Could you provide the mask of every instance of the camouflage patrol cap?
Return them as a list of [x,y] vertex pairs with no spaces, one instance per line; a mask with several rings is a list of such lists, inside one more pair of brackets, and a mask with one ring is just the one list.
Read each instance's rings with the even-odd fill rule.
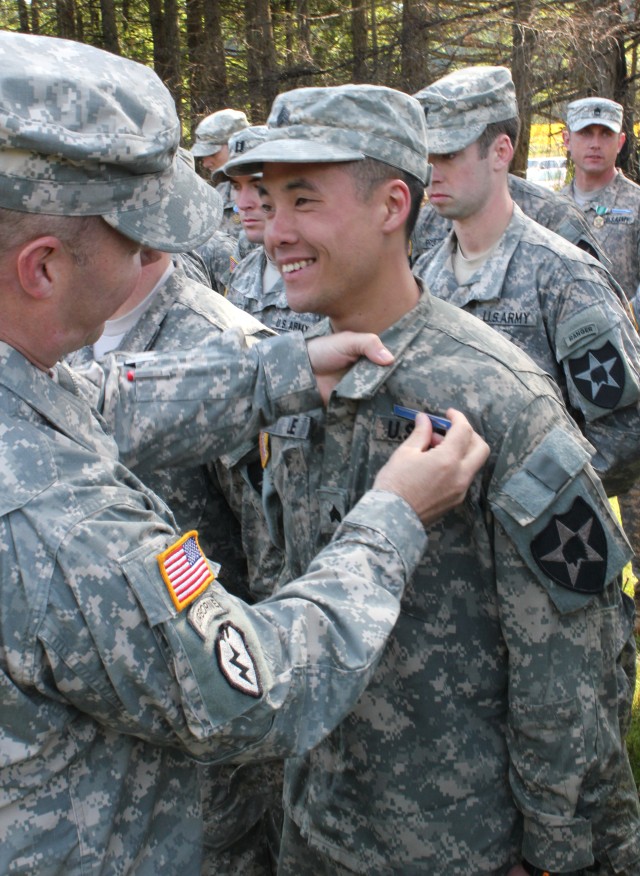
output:
[[616,133],[620,133],[622,129],[623,113],[623,107],[618,103],[609,99],[593,97],[576,100],[567,105],[567,126],[570,131],[578,131],[590,125],[595,124],[603,125]]
[[78,42],[2,31],[0,35],[0,206],[20,212],[71,216],[100,216],[125,236],[153,248],[166,251],[185,251],[207,240],[221,221],[221,198],[179,155],[180,126],[172,96],[153,71],[137,63]]
[[276,96],[267,122],[268,139],[253,148],[248,156],[238,155],[231,157],[225,166],[225,172],[230,176],[251,174],[260,170],[260,165],[268,162],[301,163],[332,163],[356,161],[369,157],[408,173],[425,183],[428,177],[427,131],[421,106],[409,95],[384,86],[350,84],[341,86],[300,88]]
[[[230,159],[239,156],[244,156],[253,148],[259,144],[264,142],[268,137],[268,129],[266,125],[250,126],[240,131],[235,133],[230,137],[228,142],[229,154]],[[258,177],[262,175],[260,170],[254,168],[248,175]],[[227,177],[225,165],[221,170],[224,176]]]
[[233,134],[248,127],[249,123],[244,112],[227,108],[218,111],[205,117],[198,125],[195,132],[195,141],[191,148],[192,154],[197,157],[205,157],[218,153]]
[[515,90],[510,71],[506,67],[494,66],[477,66],[455,71],[414,94],[424,109],[428,125],[431,152],[435,154],[445,154],[462,150],[479,138],[489,124],[517,117],[518,111]]

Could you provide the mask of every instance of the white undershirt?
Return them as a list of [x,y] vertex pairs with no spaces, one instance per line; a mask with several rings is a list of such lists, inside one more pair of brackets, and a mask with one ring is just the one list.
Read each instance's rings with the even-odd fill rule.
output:
[[156,284],[146,297],[129,312],[115,319],[106,321],[102,336],[93,344],[93,351],[94,359],[98,360],[110,352],[118,348],[122,340],[152,303],[158,291],[171,275],[175,268],[172,261]]

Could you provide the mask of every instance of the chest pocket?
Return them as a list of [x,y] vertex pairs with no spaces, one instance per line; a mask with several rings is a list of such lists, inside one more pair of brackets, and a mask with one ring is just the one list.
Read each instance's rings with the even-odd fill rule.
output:
[[311,521],[314,526],[318,515],[311,502],[312,488],[310,481],[319,466],[312,464],[313,460],[320,461],[322,457],[322,429],[319,423],[319,416],[301,415],[283,417],[263,432],[261,453],[263,466],[262,499],[263,510],[270,537],[275,546],[288,553],[296,567],[290,569],[291,574],[298,575],[305,571],[312,557],[308,546],[310,542],[308,530]]
[[563,613],[580,609],[619,574],[631,555],[626,539],[615,519],[605,495],[588,465],[589,452],[572,436],[561,429],[553,429],[507,479],[491,487],[489,499],[493,512],[508,533],[523,559],[547,591],[557,610]]

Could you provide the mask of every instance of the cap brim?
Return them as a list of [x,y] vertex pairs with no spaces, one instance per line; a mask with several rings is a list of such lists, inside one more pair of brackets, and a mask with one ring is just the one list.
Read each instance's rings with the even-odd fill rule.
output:
[[218,153],[222,148],[223,144],[207,143],[201,142],[203,143],[195,143],[190,149],[191,154],[196,157],[207,157]]
[[571,132],[577,132],[591,125],[598,125],[606,127],[616,133],[621,133],[621,128],[613,122],[599,118],[579,119],[570,129]]
[[176,158],[171,186],[166,195],[157,203],[137,209],[115,211],[102,215],[106,222],[125,236],[151,248],[167,252],[181,252],[189,250],[206,242],[220,225],[223,209],[222,199],[214,187],[197,175],[184,160]]
[[429,127],[428,132],[428,138],[429,154],[442,155],[453,153],[463,150],[477,140],[481,136],[487,125],[467,125],[463,127],[439,128],[441,129]]
[[224,165],[223,171],[228,176],[254,175],[261,172],[261,165],[265,163],[336,163],[363,160],[366,156],[362,151],[300,139],[282,139],[271,140],[258,145],[249,150],[246,154],[231,159]]

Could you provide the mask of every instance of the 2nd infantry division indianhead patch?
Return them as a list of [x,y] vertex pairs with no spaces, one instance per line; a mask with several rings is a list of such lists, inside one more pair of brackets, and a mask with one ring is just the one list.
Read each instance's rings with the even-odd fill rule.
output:
[[603,527],[593,510],[582,498],[577,497],[567,513],[560,515],[554,515],[547,525],[531,542],[531,553],[543,573],[563,587],[582,593],[599,593],[605,588],[608,550],[606,534]]

